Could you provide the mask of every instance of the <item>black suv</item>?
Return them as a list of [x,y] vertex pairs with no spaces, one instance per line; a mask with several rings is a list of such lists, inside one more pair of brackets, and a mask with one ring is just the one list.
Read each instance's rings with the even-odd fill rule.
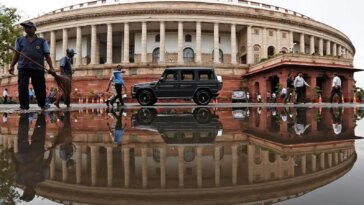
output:
[[174,99],[178,98],[183,99],[193,99],[196,104],[201,105],[207,105],[211,99],[218,96],[223,84],[221,76],[216,76],[213,68],[197,67],[193,68],[187,67],[178,67],[174,68],[167,68],[161,76],[159,81],[152,82],[133,85],[131,89],[132,91],[132,97],[137,99],[140,105],[152,105],[156,103],[157,99]]
[[207,107],[198,107],[191,111],[183,111],[169,112],[166,110],[162,110],[158,111],[153,108],[142,108],[136,113],[132,115],[132,127],[137,129],[146,130],[154,132],[159,132],[166,144],[212,144],[215,142],[215,138],[223,135],[223,126],[219,119],[219,117],[211,112]]

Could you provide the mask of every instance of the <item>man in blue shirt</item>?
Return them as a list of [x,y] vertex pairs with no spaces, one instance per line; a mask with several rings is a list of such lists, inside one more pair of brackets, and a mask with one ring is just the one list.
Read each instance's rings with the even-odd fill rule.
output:
[[[61,75],[69,78],[70,80],[70,82],[67,88],[63,88],[69,90],[71,90],[72,74],[73,74],[72,67],[72,58],[74,57],[75,51],[72,49],[66,49],[66,56],[62,57],[60,61],[60,71]],[[59,93],[56,97],[54,104],[59,108],[59,103],[62,97],[64,98],[64,102],[67,106],[69,109],[70,105],[70,96],[71,92],[67,92],[67,94],[63,93]]]
[[107,124],[109,128],[110,134],[110,135],[113,139],[115,145],[120,146],[121,146],[123,137],[124,135],[126,124],[125,122],[124,125],[122,121],[123,113],[123,109],[120,109],[120,110],[117,115],[114,110],[111,110],[110,113],[114,120],[114,123],[112,129],[109,124],[108,122]]
[[[19,95],[20,109],[25,110],[29,110],[29,96],[28,91],[29,79],[31,79],[37,100],[38,106],[45,110],[46,86],[44,72],[44,68],[41,67],[28,60],[22,56],[18,53],[14,53],[13,59],[9,69],[9,74],[14,74],[14,67],[17,62],[18,64],[18,91]],[[36,29],[36,25],[32,21],[27,21],[20,24],[24,29],[26,36],[17,38],[15,45],[15,49],[29,57],[41,65],[44,65],[44,59],[46,59],[51,71],[54,71],[53,65],[50,56],[50,52],[48,44],[46,40],[37,36],[35,33]]]
[[110,87],[110,84],[113,83],[114,85],[115,91],[114,89],[114,94],[111,98],[106,101],[107,107],[110,103],[112,107],[113,105],[113,104],[118,98],[122,106],[124,106],[124,103],[122,97],[122,87],[124,87],[126,93],[127,91],[124,82],[122,73],[125,73],[125,71],[121,71],[121,67],[119,64],[113,72],[108,85],[106,92],[108,92]]

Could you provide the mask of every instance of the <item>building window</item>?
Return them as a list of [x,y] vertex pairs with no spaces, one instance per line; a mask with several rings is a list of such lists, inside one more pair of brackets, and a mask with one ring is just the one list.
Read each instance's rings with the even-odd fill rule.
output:
[[259,35],[259,29],[255,28],[256,29],[253,29],[255,35]]
[[192,36],[190,34],[186,34],[185,37],[185,42],[192,42]]
[[273,31],[271,30],[269,30],[269,36],[273,37]]
[[187,49],[186,47],[183,51],[183,55],[184,63],[189,63],[194,61],[194,53],[193,49],[188,47]]
[[157,34],[155,37],[155,42],[160,42],[160,34]]
[[282,32],[282,38],[287,38],[287,33],[286,32]]
[[152,55],[152,62],[155,63],[159,62],[160,54],[160,48],[158,47],[154,49]]

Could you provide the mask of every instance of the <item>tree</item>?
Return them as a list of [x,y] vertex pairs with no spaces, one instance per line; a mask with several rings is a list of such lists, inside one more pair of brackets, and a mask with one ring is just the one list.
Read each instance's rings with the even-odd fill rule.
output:
[[21,17],[16,8],[9,8],[1,4],[0,5],[0,58],[0,66],[2,66],[11,62],[12,58],[12,52],[9,52],[9,48],[8,50],[4,45],[14,45],[14,43],[17,37],[21,35],[21,31],[19,27],[15,24],[19,21],[20,17]]

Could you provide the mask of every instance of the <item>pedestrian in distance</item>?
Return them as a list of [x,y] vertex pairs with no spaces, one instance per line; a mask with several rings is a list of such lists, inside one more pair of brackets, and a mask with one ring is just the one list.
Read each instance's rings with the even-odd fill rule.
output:
[[3,103],[6,104],[7,104],[8,100],[8,90],[6,87],[3,91]]
[[290,73],[289,72],[288,77],[286,81],[287,85],[287,92],[285,97],[284,98],[284,103],[286,104],[288,102],[292,102],[292,98],[294,89],[294,80],[293,75],[294,74]]
[[63,88],[64,90],[64,92],[59,92],[56,96],[54,104],[57,108],[59,108],[59,104],[61,99],[63,98],[64,99],[64,103],[67,107],[68,109],[70,106],[71,98],[70,96],[71,92],[72,73],[73,75],[72,64],[72,59],[76,53],[75,53],[74,49],[68,49],[70,48],[66,49],[66,56],[62,57],[60,61],[60,74],[65,77],[69,78],[70,83],[64,86],[67,86]]
[[339,103],[342,103],[342,98],[341,85],[342,83],[340,77],[338,77],[337,73],[334,73],[334,77],[332,81],[332,88],[331,93],[330,102],[333,103],[333,99],[336,93],[338,95]]
[[113,84],[114,91],[114,95],[106,101],[106,105],[109,106],[110,104],[112,107],[117,98],[120,102],[122,106],[124,106],[124,102],[122,96],[122,87],[124,87],[125,91],[126,94],[127,90],[124,83],[123,77],[123,73],[125,73],[125,71],[120,70],[123,68],[119,65],[118,65],[111,75],[110,79],[106,92],[108,92],[110,88],[110,85]]
[[304,92],[305,86],[310,87],[310,85],[305,81],[303,77],[303,73],[301,72],[299,72],[294,81],[294,85],[297,95],[296,103],[305,103],[305,94]]
[[[38,106],[45,110],[46,90],[44,64],[44,59],[46,60],[49,66],[49,71],[54,71],[53,65],[51,60],[49,46],[46,40],[40,37],[35,34],[36,30],[36,26],[32,21],[27,21],[20,24],[24,29],[26,35],[17,39],[15,43],[15,50],[19,52],[15,52],[10,67],[8,71],[10,74],[14,74],[14,67],[17,62],[18,66],[18,88],[20,107],[21,110],[29,110],[29,96],[28,92],[29,80],[30,78],[34,89],[37,100]],[[37,63],[43,66],[43,68],[27,59],[23,56],[19,54],[21,53],[29,57]]]

